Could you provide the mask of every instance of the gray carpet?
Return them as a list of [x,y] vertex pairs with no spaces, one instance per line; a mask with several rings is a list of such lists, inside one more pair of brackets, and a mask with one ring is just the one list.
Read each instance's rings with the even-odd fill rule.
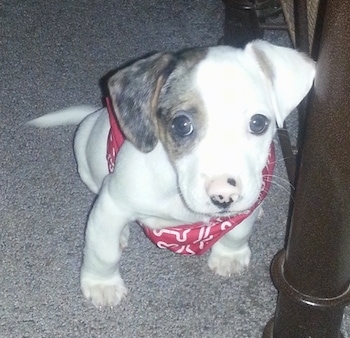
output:
[[[114,1],[64,0],[59,1],[5,0],[0,3],[1,78],[0,105],[1,116],[0,125],[0,207],[1,221],[0,244],[0,337],[214,337],[260,337],[264,326],[274,312],[277,293],[271,282],[269,272],[270,261],[276,252],[283,247],[289,193],[287,184],[282,179],[276,179],[264,207],[265,215],[257,224],[251,243],[253,254],[250,268],[240,275],[229,278],[216,277],[207,267],[207,255],[199,257],[185,257],[158,249],[146,238],[138,227],[132,228],[130,244],[122,259],[121,270],[129,290],[127,298],[114,310],[99,311],[83,299],[79,289],[79,269],[81,262],[86,218],[94,197],[81,182],[77,174],[72,149],[73,127],[40,130],[21,127],[21,123],[50,111],[71,105],[100,103],[98,79],[108,71],[126,61],[154,50],[172,50],[193,46],[215,44],[222,34],[223,18],[223,6],[221,0],[118,0]],[[285,46],[290,43],[286,33],[270,32],[265,38]],[[276,175],[286,179],[280,152]],[[344,322],[345,338],[350,330],[350,311],[346,311]]]

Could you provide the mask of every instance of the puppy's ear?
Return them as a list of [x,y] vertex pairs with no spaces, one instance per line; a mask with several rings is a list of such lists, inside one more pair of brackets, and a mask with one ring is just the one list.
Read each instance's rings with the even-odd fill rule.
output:
[[316,65],[314,61],[304,54],[290,48],[276,46],[261,40],[256,40],[246,46],[246,52],[252,53],[262,71],[272,86],[273,98],[275,107],[276,121],[279,127],[282,127],[285,119],[288,115],[301,101],[308,93],[314,81]]
[[137,148],[143,152],[148,152],[154,149],[158,141],[158,136],[156,114],[158,98],[161,89],[166,80],[175,67],[175,58],[172,54],[158,53],[149,57],[137,61],[131,65],[115,73],[108,81],[108,86],[114,109],[121,127],[127,139]]

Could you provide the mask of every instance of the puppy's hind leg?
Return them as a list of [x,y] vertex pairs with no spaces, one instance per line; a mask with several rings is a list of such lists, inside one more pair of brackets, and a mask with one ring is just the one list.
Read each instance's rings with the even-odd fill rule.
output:
[[127,234],[128,230],[124,228],[130,220],[118,207],[109,195],[107,187],[104,185],[93,207],[89,216],[86,232],[86,237],[83,262],[81,270],[81,287],[83,294],[87,299],[91,300],[94,305],[99,308],[106,306],[112,307],[118,304],[126,294],[127,290],[121,277],[119,271],[119,261],[122,250],[121,245],[126,245]]
[[248,242],[254,223],[259,213],[260,207],[258,207],[250,216],[235,228],[229,232],[213,245],[208,261],[209,267],[216,273],[223,276],[230,276],[233,274],[241,272],[249,265],[251,254]]
[[82,180],[89,189],[91,191],[96,194],[99,192],[104,178],[108,175],[108,169],[106,157],[106,153],[107,137],[109,129],[109,122],[105,110],[101,110],[88,116],[79,126],[76,132],[74,143],[74,152],[78,168],[78,172]]

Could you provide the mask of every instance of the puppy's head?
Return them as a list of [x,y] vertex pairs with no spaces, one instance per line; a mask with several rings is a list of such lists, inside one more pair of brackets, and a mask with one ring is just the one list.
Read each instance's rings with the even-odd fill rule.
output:
[[256,41],[247,45],[245,49],[237,49],[226,46],[192,49],[175,54],[159,53],[139,61],[115,74],[109,81],[109,88],[115,110],[126,137],[135,147],[144,152],[152,151],[158,144],[164,148],[176,172],[180,193],[189,209],[195,212],[211,215],[222,214],[232,214],[243,211],[252,206],[258,197],[262,184],[262,170],[266,163],[271,142],[277,125],[282,126],[285,118],[300,102],[306,96],[312,85],[315,73],[315,63],[304,55],[288,48],[278,47],[262,41]]

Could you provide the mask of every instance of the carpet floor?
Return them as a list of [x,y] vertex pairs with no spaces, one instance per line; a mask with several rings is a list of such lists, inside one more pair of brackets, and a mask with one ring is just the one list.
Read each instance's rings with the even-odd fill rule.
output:
[[[184,257],[156,248],[143,234],[137,226],[132,228],[129,246],[124,253],[121,264],[121,271],[129,290],[128,295],[116,309],[99,311],[83,299],[79,287],[79,270],[81,263],[86,219],[94,197],[79,179],[72,150],[74,127],[61,127],[45,130],[22,127],[25,121],[57,109],[78,104],[100,105],[99,79],[110,70],[131,59],[156,50],[170,51],[200,45],[215,45],[223,33],[223,3],[219,0],[148,0],[93,0],[44,0],[3,0],[0,5],[0,68],[1,81],[0,100],[0,160],[0,213],[1,217],[0,248],[0,337],[14,338],[21,337],[186,337],[190,338],[261,337],[263,328],[274,312],[277,293],[271,281],[269,271],[271,259],[283,247],[289,196],[289,189],[281,153],[278,148],[277,177],[264,206],[265,215],[258,223],[251,239],[252,259],[250,267],[242,274],[229,278],[215,276],[207,266],[208,255],[197,257]],[[266,39],[281,45],[290,45],[288,34],[281,32],[268,32]],[[344,318],[344,335],[349,338],[350,314],[347,309]],[[296,132],[295,117],[291,117],[291,131]]]

